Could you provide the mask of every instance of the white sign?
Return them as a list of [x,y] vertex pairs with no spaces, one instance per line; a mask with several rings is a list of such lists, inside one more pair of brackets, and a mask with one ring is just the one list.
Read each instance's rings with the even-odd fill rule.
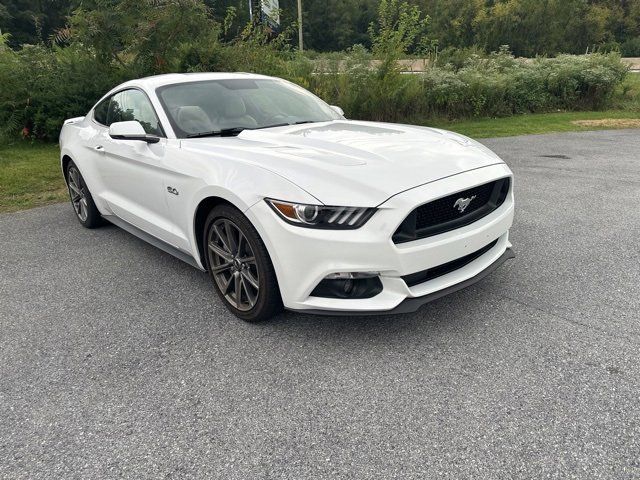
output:
[[280,24],[279,5],[279,0],[261,0],[261,9],[263,20],[270,26],[275,29],[279,28]]

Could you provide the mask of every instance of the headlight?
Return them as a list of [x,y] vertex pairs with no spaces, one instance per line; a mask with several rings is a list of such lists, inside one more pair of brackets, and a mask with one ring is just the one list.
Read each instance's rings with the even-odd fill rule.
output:
[[288,223],[304,227],[326,229],[356,229],[362,226],[375,212],[376,208],[360,207],[348,207],[302,204],[270,199],[265,199],[269,206],[282,218]]

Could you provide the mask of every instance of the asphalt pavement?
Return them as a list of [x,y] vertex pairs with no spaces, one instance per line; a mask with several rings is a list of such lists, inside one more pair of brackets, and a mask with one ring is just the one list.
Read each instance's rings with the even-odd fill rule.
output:
[[511,237],[517,256],[480,283],[428,305],[412,315],[372,317],[322,317],[286,312],[268,323],[253,325],[236,320],[219,302],[206,275],[112,226],[90,231],[79,226],[68,203],[0,216],[0,479],[190,478],[255,479],[593,478],[640,479],[640,130],[619,130],[492,139],[483,141],[504,158],[516,174],[516,217]]

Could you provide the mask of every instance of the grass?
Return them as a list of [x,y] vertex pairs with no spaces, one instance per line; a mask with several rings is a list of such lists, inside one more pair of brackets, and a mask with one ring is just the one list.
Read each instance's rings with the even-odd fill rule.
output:
[[573,123],[585,120],[620,119],[636,119],[640,121],[640,111],[614,110],[592,112],[564,112],[537,114],[519,115],[511,117],[454,121],[442,121],[424,122],[424,125],[447,129],[475,138],[510,136],[529,134],[539,134],[557,132],[580,131],[619,128],[629,128],[628,124],[623,123],[609,122],[605,125],[601,124],[584,125]]
[[60,168],[58,146],[53,144],[43,144],[24,141],[18,141],[12,144],[0,144],[0,213],[11,212],[59,202],[67,199],[67,194]]
[[[603,111],[581,112],[563,112],[521,115],[501,118],[462,120],[458,121],[433,120],[422,122],[425,125],[449,129],[476,138],[493,137],[617,128],[630,126],[628,122],[620,122],[619,119],[635,119],[640,121],[640,74],[631,74],[611,101],[614,109]],[[57,145],[47,144],[25,141],[16,141],[8,144],[0,144],[0,213],[6,213],[64,201],[68,198],[59,165],[59,151]],[[593,122],[599,120],[607,120],[604,122]],[[585,125],[577,122],[587,121]]]
[[[562,112],[520,115],[510,117],[477,119],[453,121],[442,120],[428,121],[423,122],[424,125],[448,129],[475,138],[509,136],[532,134],[619,128],[629,128],[629,122],[615,122],[621,119],[633,119],[640,120],[640,74],[629,74],[626,79],[613,96],[611,103],[612,109],[603,111],[575,112]],[[608,122],[592,122],[596,120],[612,120]],[[579,123],[586,120],[591,122]]]

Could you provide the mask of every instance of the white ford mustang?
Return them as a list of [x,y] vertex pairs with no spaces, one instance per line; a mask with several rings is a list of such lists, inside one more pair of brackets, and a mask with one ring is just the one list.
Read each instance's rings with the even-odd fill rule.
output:
[[302,88],[280,79],[243,73],[165,74],[124,83],[106,94],[85,117],[66,120],[60,135],[61,163],[77,219],[87,228],[97,227],[105,219],[210,274],[220,298],[234,314],[247,321],[264,320],[283,307],[312,313],[359,314],[410,312],[429,301],[476,282],[513,255],[508,237],[514,210],[511,171],[500,158],[478,142],[448,131],[414,126],[346,120],[338,107],[331,107]]

